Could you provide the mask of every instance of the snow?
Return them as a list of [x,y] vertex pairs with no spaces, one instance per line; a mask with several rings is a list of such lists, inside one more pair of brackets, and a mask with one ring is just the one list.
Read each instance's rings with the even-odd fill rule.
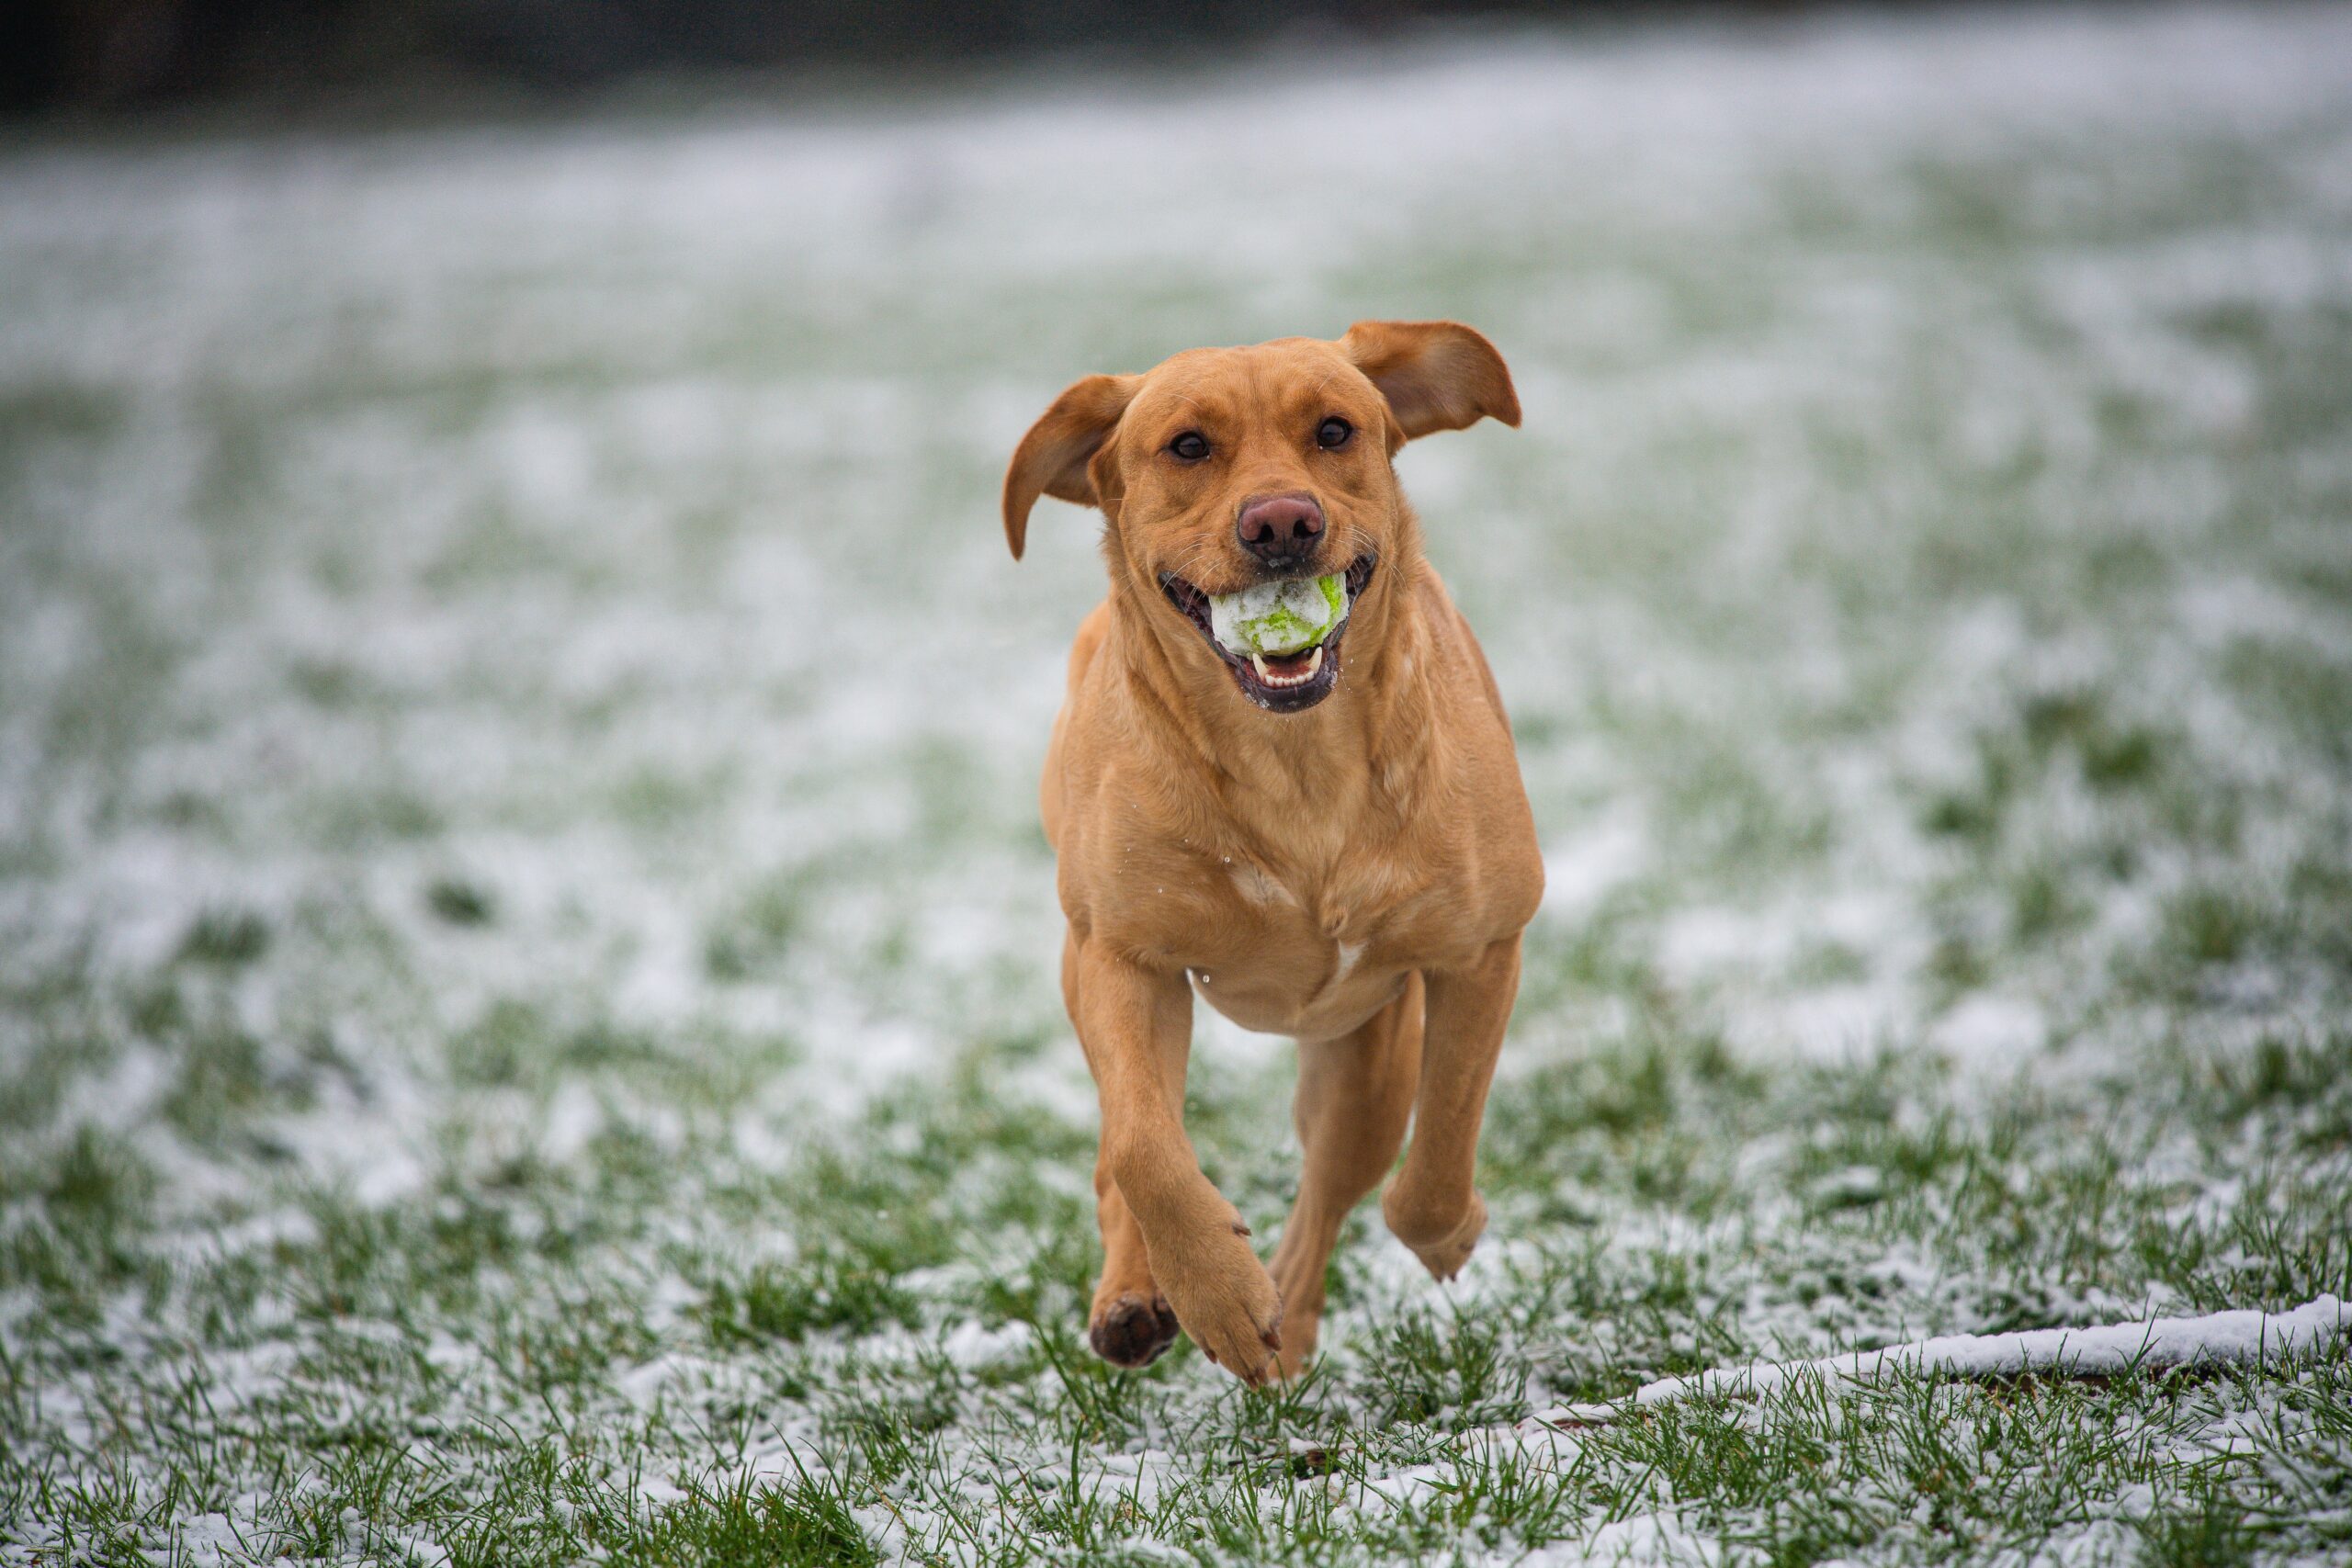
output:
[[1628,803],[1574,836],[1544,847],[1544,885],[1542,909],[1546,916],[1570,920],[1590,916],[1609,894],[1642,870],[1651,850],[1639,812]]
[[1603,1525],[1584,1541],[1562,1541],[1544,1546],[1515,1560],[1523,1568],[1647,1568],[1651,1565],[1695,1565],[1699,1568],[1713,1568],[1725,1557],[1721,1544],[1690,1531],[1674,1515],[1645,1514]]
[[967,1318],[952,1327],[941,1347],[949,1359],[958,1366],[969,1370],[986,1369],[1017,1359],[1023,1348],[1034,1338],[1035,1331],[1026,1324],[1014,1322],[989,1328]]
[[2129,1371],[2255,1364],[2324,1352],[2352,1334],[2352,1307],[2328,1293],[2290,1310],[2276,1314],[2245,1308],[2196,1316],[1981,1336],[1943,1336],[1871,1351],[1793,1362],[1764,1363],[1653,1381],[1620,1401],[1555,1406],[1528,1417],[1531,1423],[1568,1427],[1612,1420],[1635,1410],[1690,1397],[1764,1395],[1805,1380],[1864,1386],[1894,1377],[1997,1378],[2033,1372],[2066,1377],[2114,1376]]
[[2048,1022],[2041,1008],[2030,999],[1981,993],[1971,997],[1939,1021],[1930,1034],[1931,1043],[1956,1065],[1987,1077],[2023,1062],[2048,1042]]

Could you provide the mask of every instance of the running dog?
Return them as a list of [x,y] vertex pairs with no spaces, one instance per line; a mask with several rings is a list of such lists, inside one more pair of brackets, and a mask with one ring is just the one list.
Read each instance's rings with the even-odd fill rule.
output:
[[[1473,1172],[1480,1121],[1520,976],[1521,933],[1540,902],[1543,867],[1503,703],[1479,647],[1430,562],[1391,462],[1406,441],[1492,418],[1517,426],[1521,411],[1506,364],[1485,336],[1454,322],[1359,321],[1336,342],[1299,338],[1182,353],[1140,375],[1090,375],[1066,389],[1020,442],[1003,483],[1002,520],[1016,559],[1040,495],[1100,508],[1110,592],[1078,629],[1040,793],[1066,919],[1064,998],[1099,1092],[1102,1130],[1094,1179],[1105,1263],[1090,1308],[1090,1343],[1110,1362],[1148,1364],[1182,1331],[1214,1361],[1253,1385],[1297,1373],[1316,1348],[1328,1259],[1347,1213],[1396,1167],[1381,1204],[1388,1228],[1442,1280],[1461,1269],[1487,1224]],[[1268,1268],[1238,1212],[1202,1171],[1182,1120],[1194,998],[1247,1029],[1295,1036],[1301,1067],[1294,1113],[1305,1153],[1296,1201]],[[1275,654],[1220,638],[1228,596],[1312,579],[1340,617],[1315,645]]]

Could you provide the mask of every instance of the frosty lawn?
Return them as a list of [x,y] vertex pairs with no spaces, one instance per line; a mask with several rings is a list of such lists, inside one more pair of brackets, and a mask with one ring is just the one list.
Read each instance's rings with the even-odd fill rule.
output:
[[[2340,1562],[2352,1552],[2352,1374],[2339,1337],[2258,1356],[1964,1379],[1899,1358],[1871,1382],[1806,1372],[1625,1407],[1655,1381],[1972,1336],[2317,1307],[2352,1281],[2352,17],[2318,10],[1980,17],[1495,42],[1323,82],[1272,65],[1164,86],[1011,81],[950,107],[870,100],[464,129],[13,146],[0,164],[0,1562]],[[1136,1375],[1085,1353],[1092,1104],[1053,979],[1058,932],[1032,793],[1069,635],[1101,582],[1088,517],[1050,507],[1006,564],[994,487],[1023,422],[1078,370],[1134,370],[1179,347],[1443,313],[1477,323],[1511,356],[1527,423],[1408,451],[1404,476],[1514,712],[1550,876],[1484,1153],[1490,1240],[1450,1292],[1367,1223],[1342,1247],[1318,1373],[1253,1398],[1184,1348]],[[1288,1199],[1287,1047],[1205,1029],[1191,1120],[1210,1171],[1270,1241]],[[844,648],[842,608],[889,605],[888,637]],[[1557,1431],[1529,1416],[1599,1403],[1615,1418]]]

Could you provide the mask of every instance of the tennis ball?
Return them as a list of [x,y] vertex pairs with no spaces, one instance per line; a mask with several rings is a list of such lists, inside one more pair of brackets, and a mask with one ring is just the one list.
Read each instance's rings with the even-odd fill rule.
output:
[[1256,584],[1234,593],[1209,596],[1212,629],[1219,644],[1238,655],[1288,656],[1319,647],[1344,622],[1349,609],[1344,575],[1336,573],[1316,579],[1295,579]]

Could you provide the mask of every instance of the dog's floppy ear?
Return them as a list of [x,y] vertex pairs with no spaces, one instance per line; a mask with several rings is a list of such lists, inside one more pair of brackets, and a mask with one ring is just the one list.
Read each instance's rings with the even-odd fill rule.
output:
[[1142,377],[1095,375],[1081,378],[1065,390],[1023,436],[1010,463],[1002,489],[1002,513],[1007,540],[1015,560],[1023,556],[1028,516],[1040,495],[1046,495],[1084,505],[1101,504],[1089,466],[1132,399]]
[[1405,439],[1467,426],[1490,416],[1511,427],[1520,424],[1521,410],[1506,364],[1492,344],[1476,330],[1453,321],[1404,322],[1366,321],[1354,323],[1339,342],[1340,352],[1381,390]]

